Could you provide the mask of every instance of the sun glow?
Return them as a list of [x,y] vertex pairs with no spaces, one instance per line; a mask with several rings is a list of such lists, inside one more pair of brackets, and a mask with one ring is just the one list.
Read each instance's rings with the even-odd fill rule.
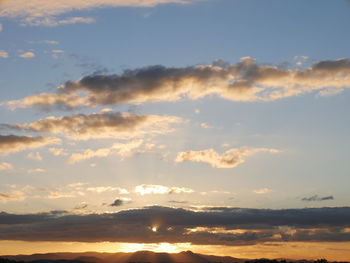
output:
[[123,244],[121,248],[122,252],[134,252],[142,250],[157,252],[177,253],[182,251],[184,250],[188,250],[192,247],[190,243],[173,243],[175,244],[167,243],[130,243],[128,244]]

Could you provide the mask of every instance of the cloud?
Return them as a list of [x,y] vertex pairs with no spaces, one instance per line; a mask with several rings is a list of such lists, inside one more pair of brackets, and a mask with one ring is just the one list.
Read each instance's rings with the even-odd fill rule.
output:
[[24,52],[20,54],[19,57],[27,59],[32,58],[36,57],[35,56],[35,53],[31,52]]
[[88,204],[85,202],[83,202],[79,204],[74,207],[74,209],[75,209],[79,210],[84,209],[88,207]]
[[30,169],[29,168],[28,173],[45,173],[46,171],[46,170],[41,168],[38,168],[34,169]]
[[199,0],[142,0],[144,1],[136,0],[63,0],[57,1],[35,0],[28,1],[20,0],[4,0],[0,2],[0,16],[3,16],[12,18],[16,17],[25,18],[30,18],[51,17],[76,10],[93,9],[107,7],[151,7],[160,4],[174,3],[183,4],[195,2]]
[[40,161],[43,159],[39,152],[32,152],[27,154],[27,158],[35,160]]
[[[76,163],[85,160],[98,157],[100,158],[102,157],[106,157],[112,154],[115,154],[122,157],[123,158],[130,157],[137,153],[143,153],[148,151],[147,144],[143,145],[143,140],[134,140],[124,143],[116,143],[111,146],[113,147],[107,148],[102,148],[95,151],[94,151],[90,149],[85,150],[83,153],[76,153],[72,154],[68,160],[68,163]],[[141,146],[145,147],[141,150],[140,148]]]
[[189,193],[193,193],[194,191],[193,189],[182,187],[170,187],[159,185],[149,185],[143,184],[135,187],[135,193],[142,195],[157,194],[174,194]]
[[89,187],[85,190],[92,192],[99,193],[112,192],[116,191],[120,194],[129,194],[129,191],[126,189],[118,187],[104,186],[100,186],[98,187]]
[[0,24],[0,32],[4,31],[3,30],[3,26],[4,25]]
[[21,100],[10,101],[4,104],[13,108],[26,108],[37,107],[45,109],[71,109],[77,107],[93,107],[103,105],[110,105],[130,103],[136,104],[148,102],[167,101],[177,101],[184,98],[195,100],[211,95],[215,95],[221,98],[234,101],[270,101],[315,92],[321,95],[330,94],[349,87],[350,69],[350,60],[345,58],[334,60],[327,60],[314,63],[311,67],[303,69],[286,69],[282,67],[257,64],[255,60],[249,57],[244,57],[237,64],[223,65],[204,65],[179,68],[169,68],[162,66],[151,66],[137,69],[125,70],[122,74],[106,75],[89,75],[77,81],[69,81],[57,88],[57,93],[44,93],[27,97]]
[[57,45],[60,43],[58,41],[52,40],[44,40],[40,42],[46,44],[51,45]]
[[3,128],[26,131],[56,134],[62,135],[74,140],[103,139],[107,138],[120,139],[128,139],[153,134],[162,134],[170,132],[173,130],[170,126],[173,124],[184,122],[181,118],[173,116],[149,115],[138,115],[130,113],[125,113],[105,111],[101,111],[101,112],[89,114],[79,114],[61,117],[48,117],[32,123],[14,124],[16,125],[6,124],[0,125]]
[[216,151],[212,149],[208,149],[200,151],[190,151],[182,152],[178,153],[177,158],[176,156],[175,162],[183,162],[187,161],[198,162],[202,162],[210,164],[213,168],[233,168],[245,162],[246,157],[248,157],[252,155],[260,152],[279,153],[280,151],[275,149],[263,148],[250,148],[244,147],[242,148],[234,149],[230,149],[225,152],[221,155],[216,152]]
[[119,199],[117,199],[111,204],[110,205],[110,206],[119,207],[117,206],[122,206],[123,204],[123,200]]
[[5,162],[1,162],[3,163],[0,163],[0,171],[10,170],[13,169],[13,165],[9,163]]
[[3,50],[0,50],[0,58],[8,58],[9,56],[7,52]]
[[9,188],[7,191],[0,191],[0,203],[15,202],[22,201],[28,198],[29,197],[34,197],[35,195],[33,192],[33,187],[29,186],[26,186],[19,188],[15,185],[3,185],[3,187],[6,186]]
[[132,201],[128,198],[119,198],[117,199],[112,203],[108,206],[114,207],[118,207],[123,205],[127,203],[129,203]]
[[[109,242],[156,243],[167,242],[171,243],[188,242],[195,244],[228,245],[248,245],[267,242],[303,242],[307,241],[318,242],[327,242],[350,241],[349,225],[350,219],[350,207],[289,209],[260,209],[228,208],[207,212],[186,210],[186,209],[153,206],[140,209],[133,209],[123,210],[116,213],[96,214],[72,214],[51,212],[34,214],[20,214],[0,213],[1,226],[0,231],[0,239],[5,240],[87,242]],[[117,200],[117,204],[123,203]]]
[[265,194],[271,192],[271,190],[267,188],[263,188],[259,189],[253,190],[254,193],[259,194]]
[[14,190],[9,192],[3,193],[5,192],[0,192],[0,203],[6,203],[10,201],[21,201],[25,199],[26,198],[24,194],[20,191],[14,191]]
[[39,26],[54,27],[64,25],[76,24],[79,23],[90,24],[95,22],[95,19],[91,17],[70,17],[63,19],[57,19],[53,17],[28,17],[22,21],[22,25]]
[[60,144],[61,140],[57,138],[53,137],[36,137],[26,136],[6,135],[0,135],[0,153],[4,154],[8,154],[20,151],[24,151],[25,150],[39,148],[47,145],[56,144]]
[[55,156],[63,156],[68,155],[63,148],[49,148],[49,152],[53,154]]
[[330,196],[319,197],[318,195],[316,195],[309,197],[305,197],[300,200],[308,202],[316,201],[319,201],[334,200],[334,197],[332,195]]

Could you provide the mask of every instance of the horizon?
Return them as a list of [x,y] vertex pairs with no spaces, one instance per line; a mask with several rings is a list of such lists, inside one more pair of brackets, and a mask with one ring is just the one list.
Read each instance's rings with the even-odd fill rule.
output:
[[0,255],[8,255],[79,251],[132,252],[143,250],[171,253],[190,250],[202,254],[254,259],[258,258],[325,259],[332,261],[350,261],[350,164],[348,160],[350,145],[350,30],[350,0],[91,0],[0,0],[0,231]]

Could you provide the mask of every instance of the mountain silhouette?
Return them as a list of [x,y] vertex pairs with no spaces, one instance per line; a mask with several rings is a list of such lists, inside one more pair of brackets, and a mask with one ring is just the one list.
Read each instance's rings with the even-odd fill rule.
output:
[[[331,263],[324,259],[312,260],[297,260],[275,259],[252,259],[254,260],[241,259],[228,256],[216,256],[199,254],[188,251],[177,253],[158,253],[150,251],[139,251],[132,253],[103,253],[95,252],[73,253],[53,253],[28,255],[0,256],[0,263]],[[350,263],[350,262],[333,262],[336,263]]]
[[34,263],[80,263],[84,262],[93,263],[242,263],[246,261],[245,259],[240,259],[232,257],[223,257],[199,254],[188,251],[177,253],[158,253],[150,251],[139,251],[132,253],[101,253],[95,252],[73,253],[54,253],[40,254],[26,255],[2,256],[2,258],[18,261],[22,261]]

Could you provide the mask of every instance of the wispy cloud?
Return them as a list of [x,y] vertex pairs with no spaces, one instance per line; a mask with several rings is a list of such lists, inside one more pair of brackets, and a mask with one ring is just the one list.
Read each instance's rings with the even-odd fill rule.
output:
[[189,193],[193,193],[194,191],[193,189],[182,187],[169,187],[161,185],[149,185],[143,184],[135,187],[135,193],[142,195],[157,194],[172,194]]
[[183,162],[187,161],[198,162],[202,162],[210,164],[213,168],[233,168],[239,165],[244,162],[245,162],[246,158],[257,153],[263,152],[274,153],[279,153],[280,151],[276,149],[262,148],[254,148],[242,147],[244,148],[232,149],[228,150],[221,155],[213,149],[209,149],[198,151],[190,151],[182,152],[178,153],[177,158],[176,156],[175,162]]
[[[111,146],[113,147],[107,148],[103,148],[95,150],[96,151],[89,149],[86,150],[82,153],[76,153],[72,154],[68,160],[68,163],[72,163],[71,164],[83,161],[89,159],[99,157],[97,158],[106,157],[112,154],[115,154],[124,158],[133,156],[136,153],[144,152],[148,151],[144,147],[146,147],[143,140],[134,140],[124,143],[116,143]],[[141,149],[141,146],[144,146],[143,149]]]
[[95,75],[87,76],[77,81],[70,81],[59,87],[56,94],[44,93],[27,97],[21,100],[8,102],[4,104],[13,108],[26,108],[37,107],[45,109],[69,109],[77,107],[89,107],[128,103],[140,103],[162,101],[175,101],[185,98],[194,100],[210,95],[216,95],[222,98],[234,101],[269,101],[315,92],[321,95],[330,94],[335,90],[339,91],[350,87],[348,80],[350,76],[350,59],[327,60],[314,63],[311,67],[303,69],[286,69],[278,66],[258,65],[255,60],[249,57],[245,57],[238,63],[224,66],[212,65],[206,65],[178,68],[169,68],[161,66],[153,66],[124,71],[122,75]]
[[22,21],[22,25],[39,26],[54,27],[64,25],[68,25],[80,23],[86,24],[90,24],[95,22],[95,19],[91,17],[70,17],[63,19],[59,19],[52,17],[28,17]]
[[29,168],[28,173],[33,174],[37,174],[44,173],[47,171],[44,169],[40,168],[36,168],[34,169],[30,169]]

